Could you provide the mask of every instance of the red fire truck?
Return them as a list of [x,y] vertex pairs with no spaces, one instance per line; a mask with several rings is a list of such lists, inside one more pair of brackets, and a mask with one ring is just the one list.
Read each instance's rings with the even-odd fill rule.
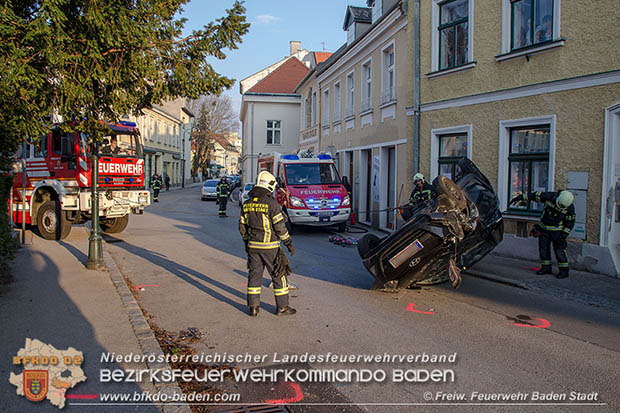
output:
[[[72,224],[81,224],[91,218],[91,194],[90,147],[87,134],[79,132],[64,132],[55,125],[48,134],[41,136],[38,142],[25,145],[17,154],[13,169],[14,177],[10,206],[15,224],[22,224],[22,208],[25,208],[25,222],[36,227],[43,238],[51,240],[64,239],[70,232]],[[141,214],[151,201],[150,191],[145,189],[143,157],[139,131],[135,123],[123,121],[117,124],[108,124],[111,131],[99,146],[99,204],[100,226],[105,233],[120,233],[127,227],[130,213]],[[25,188],[23,184],[23,173],[25,173]]]
[[295,225],[324,226],[337,226],[339,231],[344,231],[351,212],[351,201],[346,189],[343,185],[331,155],[327,154],[320,154],[316,157],[306,158],[291,154],[270,153],[260,156],[257,162],[257,171],[267,170],[277,177],[281,187],[276,194],[276,198],[289,218],[288,223],[291,227]]

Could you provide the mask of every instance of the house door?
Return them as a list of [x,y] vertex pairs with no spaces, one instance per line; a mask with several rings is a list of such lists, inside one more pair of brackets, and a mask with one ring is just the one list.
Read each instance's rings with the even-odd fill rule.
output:
[[620,273],[620,103],[607,110],[606,117],[606,134],[605,138],[606,142],[607,162],[607,178],[604,184],[605,191],[603,196],[607,199],[602,203],[605,209],[601,215],[602,226],[601,236],[602,240],[601,244],[607,245],[612,257],[617,271]]

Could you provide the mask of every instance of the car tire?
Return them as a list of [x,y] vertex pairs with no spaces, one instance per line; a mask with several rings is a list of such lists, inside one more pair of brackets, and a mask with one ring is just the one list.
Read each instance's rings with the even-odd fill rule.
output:
[[100,221],[100,226],[104,233],[112,234],[113,233],[118,233],[123,232],[126,228],[128,224],[129,218],[129,214],[122,217],[104,219]]
[[296,228],[294,224],[290,222],[290,221],[287,216],[287,218],[285,224],[286,227],[288,232],[290,235],[294,234]]
[[441,175],[434,180],[433,185],[439,201],[443,200],[443,201],[449,209],[457,208],[461,210],[467,208],[467,199],[463,191],[450,179]]
[[360,257],[365,258],[366,255],[381,242],[381,239],[377,236],[373,234],[366,234],[358,241],[357,246]]
[[60,205],[56,200],[48,200],[42,204],[37,213],[37,227],[40,234],[44,239],[51,240],[61,240],[65,238],[69,235],[71,228],[71,221],[67,220],[65,213],[61,210]]
[[347,225],[346,221],[344,221],[336,226],[337,233],[338,232],[342,232],[340,233],[346,232],[346,229]]

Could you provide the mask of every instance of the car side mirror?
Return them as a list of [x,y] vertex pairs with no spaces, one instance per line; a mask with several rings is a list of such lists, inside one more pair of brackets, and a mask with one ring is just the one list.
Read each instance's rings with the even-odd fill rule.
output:
[[279,176],[275,178],[277,179],[276,180],[278,188],[284,188],[285,186],[285,185],[281,177]]

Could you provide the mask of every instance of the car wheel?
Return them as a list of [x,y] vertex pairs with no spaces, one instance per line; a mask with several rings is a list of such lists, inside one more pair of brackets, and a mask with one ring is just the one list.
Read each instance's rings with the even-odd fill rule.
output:
[[119,233],[125,230],[128,224],[129,214],[122,217],[104,219],[100,221],[100,226],[104,233]]
[[336,226],[336,230],[339,232],[345,232],[346,230],[347,225],[346,221],[344,221]]
[[377,236],[373,234],[366,234],[359,240],[357,246],[359,255],[363,258],[374,248],[381,242],[381,239]]
[[71,228],[71,222],[66,219],[65,213],[61,210],[58,202],[54,200],[47,200],[39,209],[37,215],[37,227],[40,234],[44,239],[51,240],[61,240],[65,238],[69,235]]
[[295,227],[293,223],[292,224],[288,218],[287,217],[285,224],[286,227],[289,234],[291,235],[294,233],[295,229]]
[[446,177],[440,175],[433,182],[434,187],[439,199],[443,199],[449,209],[456,208],[463,210],[467,207],[467,198],[463,192],[453,181]]

